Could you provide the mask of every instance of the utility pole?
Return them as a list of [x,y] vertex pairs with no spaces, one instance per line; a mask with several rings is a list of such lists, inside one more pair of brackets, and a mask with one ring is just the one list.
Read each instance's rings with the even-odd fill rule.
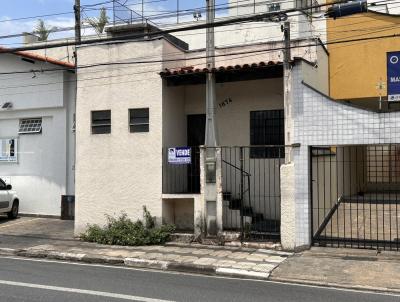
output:
[[[284,124],[285,130],[285,145],[291,145],[292,143],[293,130],[292,111],[292,103],[291,80],[291,69],[290,65],[291,57],[290,27],[290,21],[285,21],[283,27],[282,25],[282,30],[284,34],[284,42],[285,44],[283,65],[284,87],[284,112],[285,120]],[[285,147],[285,163],[290,163],[292,160],[292,147]]]
[[207,0],[207,17],[206,40],[206,66],[208,70],[206,77],[206,119],[205,142],[205,192],[206,214],[206,231],[207,235],[215,236],[218,232],[222,230],[222,204],[218,200],[217,167],[217,150],[216,148],[218,144],[217,139],[216,112],[216,82],[214,70],[215,68],[215,44],[214,31],[215,7],[215,0]]
[[81,8],[80,4],[80,0],[75,0],[74,10],[75,16],[75,38],[76,44],[79,44],[81,41],[81,14],[80,12]]
[[214,70],[215,68],[215,46],[214,27],[211,25],[214,23],[215,15],[215,0],[207,0],[207,21],[206,44],[206,63],[208,71],[206,81],[206,134],[205,145],[208,147],[213,147],[217,146],[216,116],[216,83]]
[[72,122],[74,126],[75,131],[74,135],[74,139],[73,143],[74,147],[74,151],[73,170],[74,175],[73,179],[75,184],[76,159],[76,112],[77,106],[78,82],[78,60],[77,47],[81,42],[81,11],[80,0],[75,0],[74,10],[75,16],[75,47],[74,51],[75,63],[75,96],[74,109],[73,120]]

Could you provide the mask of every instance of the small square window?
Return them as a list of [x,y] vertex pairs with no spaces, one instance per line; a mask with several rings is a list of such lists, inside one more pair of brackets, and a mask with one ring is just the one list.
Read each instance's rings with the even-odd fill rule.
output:
[[107,134],[111,133],[111,110],[103,110],[99,111],[93,111],[91,112],[92,124],[92,134]]
[[268,5],[268,10],[269,12],[273,12],[280,11],[281,9],[280,3],[273,3]]
[[130,109],[129,112],[129,122],[130,132],[149,132],[149,108],[141,108],[139,109]]
[[18,133],[21,134],[30,134],[41,133],[42,129],[42,118],[31,118],[27,119],[21,119],[19,125],[19,129]]

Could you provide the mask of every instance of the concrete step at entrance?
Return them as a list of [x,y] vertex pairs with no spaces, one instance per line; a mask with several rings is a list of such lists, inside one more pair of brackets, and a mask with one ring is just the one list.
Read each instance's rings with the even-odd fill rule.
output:
[[[240,209],[230,209],[229,206],[229,201],[223,201],[223,225],[224,229],[239,229],[241,226],[241,213]],[[246,214],[243,218],[243,223],[244,225],[249,224],[251,225],[252,221],[252,219],[251,215],[247,216]]]

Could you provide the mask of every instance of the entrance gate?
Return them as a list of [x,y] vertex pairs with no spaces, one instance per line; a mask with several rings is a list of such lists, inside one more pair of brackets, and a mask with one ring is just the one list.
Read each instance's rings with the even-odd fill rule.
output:
[[279,145],[269,146],[257,146],[248,146],[220,147],[221,153],[221,163],[223,198],[223,227],[225,231],[240,232],[242,240],[271,241],[280,241],[280,168],[284,161],[284,146]]
[[395,250],[400,249],[400,235],[399,231],[400,215],[400,144],[395,144],[385,145],[329,146],[312,147],[310,151],[311,163],[311,180],[312,236],[314,245],[325,246]]

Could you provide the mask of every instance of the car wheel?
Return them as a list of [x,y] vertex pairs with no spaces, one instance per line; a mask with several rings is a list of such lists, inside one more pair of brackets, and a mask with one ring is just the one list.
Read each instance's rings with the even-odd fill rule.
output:
[[10,212],[8,212],[8,218],[12,219],[16,219],[18,217],[19,207],[19,203],[16,201],[15,200],[12,206],[12,208]]

